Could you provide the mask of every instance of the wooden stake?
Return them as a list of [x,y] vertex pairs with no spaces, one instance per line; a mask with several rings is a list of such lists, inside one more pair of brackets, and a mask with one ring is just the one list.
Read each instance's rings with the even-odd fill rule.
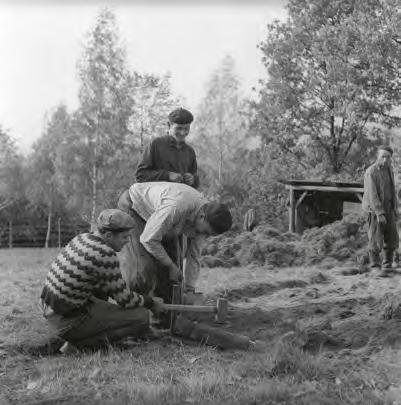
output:
[[[172,306],[179,304],[180,304],[181,300],[181,294],[180,287],[177,283],[173,285],[172,296]],[[170,313],[170,334],[174,334],[175,325],[176,317],[176,313],[173,309]]]

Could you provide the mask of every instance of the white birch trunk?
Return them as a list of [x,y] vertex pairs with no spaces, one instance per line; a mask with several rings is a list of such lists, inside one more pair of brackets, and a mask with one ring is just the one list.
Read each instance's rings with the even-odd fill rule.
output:
[[52,200],[50,196],[50,199],[48,207],[48,213],[47,230],[45,242],[45,248],[48,248],[49,246],[50,237],[51,233],[51,229],[52,207]]

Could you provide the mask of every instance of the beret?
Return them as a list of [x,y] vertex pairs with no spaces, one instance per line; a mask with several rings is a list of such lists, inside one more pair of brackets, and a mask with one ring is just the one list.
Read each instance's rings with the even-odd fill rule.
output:
[[181,125],[193,123],[192,122],[194,118],[191,112],[187,110],[182,108],[179,108],[174,110],[169,114],[168,118],[171,123],[175,123]]
[[98,228],[103,230],[118,231],[122,231],[130,229],[134,227],[135,223],[131,216],[123,211],[116,209],[104,209],[99,215],[97,219],[97,224]]
[[383,150],[388,151],[392,156],[393,154],[393,149],[388,145],[380,145],[378,148],[378,150]]
[[220,203],[212,202],[206,204],[205,211],[205,215],[206,219],[217,234],[220,234],[227,231],[231,228],[232,224],[232,218],[231,214],[226,205]]

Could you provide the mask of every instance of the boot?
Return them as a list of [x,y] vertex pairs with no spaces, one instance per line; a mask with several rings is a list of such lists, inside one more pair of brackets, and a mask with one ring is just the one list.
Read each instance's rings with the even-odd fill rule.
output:
[[392,269],[393,260],[394,250],[384,249],[383,252],[384,253],[383,257],[382,268],[387,270]]
[[379,277],[390,277],[393,275],[392,272],[393,255],[394,251],[392,250],[384,249],[383,251],[383,255],[382,270],[380,274],[379,273]]
[[371,269],[379,269],[381,268],[380,261],[380,255],[378,251],[370,250],[369,251],[369,265]]

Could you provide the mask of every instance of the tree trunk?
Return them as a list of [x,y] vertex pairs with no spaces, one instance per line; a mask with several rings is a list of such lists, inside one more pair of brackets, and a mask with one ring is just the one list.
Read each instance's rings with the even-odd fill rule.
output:
[[140,152],[142,155],[143,151],[144,145],[143,135],[144,131],[143,122],[141,119],[141,123],[140,138]]
[[95,159],[92,166],[92,200],[91,217],[90,222],[91,220],[91,231],[95,230],[96,217],[97,201],[97,166],[96,159]]
[[45,248],[48,248],[49,246],[50,237],[51,233],[51,226],[52,208],[52,200],[50,196],[50,199],[48,209],[48,213],[47,230],[45,242]]
[[90,222],[90,228],[92,232],[96,229],[96,221],[97,199],[97,186],[98,174],[97,161],[98,135],[98,130],[97,128],[95,136],[93,152],[92,173],[91,179],[92,185],[92,202]]
[[220,150],[219,165],[218,177],[220,184],[222,180],[223,161],[223,154],[222,150]]

